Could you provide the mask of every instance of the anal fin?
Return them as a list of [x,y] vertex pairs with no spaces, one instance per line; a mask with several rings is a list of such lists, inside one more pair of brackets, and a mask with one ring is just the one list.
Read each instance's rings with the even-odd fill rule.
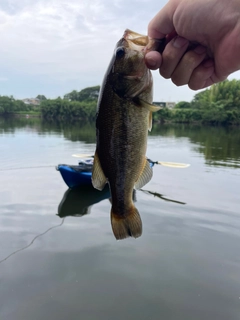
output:
[[152,168],[151,168],[149,163],[147,159],[145,159],[145,162],[141,172],[136,182],[135,183],[135,187],[136,189],[140,189],[141,188],[151,180],[153,173]]
[[107,182],[107,179],[102,169],[100,161],[98,156],[97,151],[95,153],[93,166],[92,175],[92,181],[93,187],[99,190],[103,190],[104,187]]

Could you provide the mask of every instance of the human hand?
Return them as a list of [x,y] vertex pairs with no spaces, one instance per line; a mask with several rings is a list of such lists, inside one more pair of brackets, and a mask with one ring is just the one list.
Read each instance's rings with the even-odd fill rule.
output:
[[[192,90],[198,90],[225,79],[233,72],[240,69],[240,0],[170,0],[165,6],[151,21],[148,28],[149,44],[146,49],[147,52],[145,56],[146,65],[153,70],[159,69],[161,75],[165,78],[169,78],[178,86],[187,84]],[[164,50],[161,54],[154,49],[156,41],[165,37],[167,43]]]

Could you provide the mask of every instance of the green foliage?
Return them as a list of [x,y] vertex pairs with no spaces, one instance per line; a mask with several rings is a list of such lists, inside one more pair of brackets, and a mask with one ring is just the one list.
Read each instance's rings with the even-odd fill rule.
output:
[[[153,121],[157,122],[194,123],[192,122],[216,124],[240,124],[240,80],[226,80],[196,94],[191,102],[182,101],[176,104],[174,109],[163,108],[157,112],[153,113]],[[16,100],[12,97],[0,96],[0,114],[7,114],[21,112],[35,112],[39,110],[44,118],[53,119],[71,119],[94,120],[96,112],[97,98],[100,88],[99,86],[95,86],[86,88],[80,91],[73,90],[72,92],[65,94],[63,100],[60,96],[56,99],[47,99],[43,94],[36,97],[41,100],[41,105],[38,107],[24,104],[23,101]]]
[[0,96],[0,114],[5,114],[16,113],[20,111],[24,111],[29,112],[27,111],[32,110],[32,106],[24,104],[24,102],[20,100],[15,100],[11,95],[10,97],[6,96]]
[[192,104],[196,107],[202,108],[211,107],[212,102],[214,107],[215,104],[222,104],[223,106],[228,103],[231,103],[234,108],[240,109],[240,81],[235,79],[230,81],[226,80],[217,84],[213,85],[208,89],[205,90],[195,95],[194,100],[193,98]]
[[182,102],[177,103],[174,108],[177,109],[188,109],[192,106],[191,105],[190,103],[185,101],[180,101]]
[[90,101],[97,100],[100,88],[100,86],[95,86],[93,87],[89,87],[82,90],[78,92],[79,91],[74,90],[71,92],[64,95],[64,99],[70,101],[80,101],[78,102],[86,101]]
[[53,118],[62,119],[66,118],[75,119],[84,119],[93,120],[95,119],[97,103],[97,99],[100,88],[100,86],[96,86],[90,87],[84,89],[79,92],[75,90],[67,94],[65,94],[63,99],[59,98],[51,100],[45,100],[41,102],[41,109],[43,117],[48,118]]
[[37,95],[39,96],[35,97],[41,101],[48,99],[43,95]]
[[5,115],[13,113],[27,113],[31,114],[40,112],[43,117],[48,118],[62,119],[66,118],[75,119],[87,119],[91,120],[95,119],[96,110],[97,102],[97,97],[99,92],[100,86],[94,86],[96,87],[85,88],[79,92],[73,91],[69,94],[65,95],[63,100],[60,96],[56,99],[48,99],[43,95],[38,95],[37,97],[41,102],[40,106],[34,106],[27,104],[20,100],[15,100],[11,95],[10,97],[4,96],[0,96],[0,114]]
[[196,94],[191,102],[182,101],[176,104],[175,108],[172,110],[160,110],[157,115],[152,118],[156,121],[165,122],[169,121],[179,123],[190,123],[194,122],[214,124],[214,125],[221,124],[240,124],[240,80],[226,80],[222,82],[214,85],[207,89]]
[[73,90],[73,91],[64,95],[64,99],[70,101],[78,101],[78,98],[79,92],[75,90]]
[[74,119],[75,118],[83,119],[87,119],[91,120],[95,118],[96,110],[96,101],[90,101],[82,102],[74,101],[70,101],[58,98],[59,99],[50,100],[46,100],[41,102],[41,109],[43,117],[48,118],[58,118],[56,119],[70,118]]

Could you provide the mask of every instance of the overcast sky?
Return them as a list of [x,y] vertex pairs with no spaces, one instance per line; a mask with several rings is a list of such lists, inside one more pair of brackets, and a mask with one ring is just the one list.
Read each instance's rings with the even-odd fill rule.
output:
[[[128,28],[140,33],[146,34],[148,22],[168,1],[165,0],[40,0],[0,0],[0,88],[0,95],[12,95],[16,98],[36,97],[40,93],[49,98],[61,96],[75,89],[80,90],[89,86],[100,85],[116,44],[126,28]],[[171,82],[160,77],[158,71],[154,71],[154,101],[179,101],[183,100],[190,101],[196,93],[185,87],[176,87]],[[232,77],[240,78],[239,72]]]

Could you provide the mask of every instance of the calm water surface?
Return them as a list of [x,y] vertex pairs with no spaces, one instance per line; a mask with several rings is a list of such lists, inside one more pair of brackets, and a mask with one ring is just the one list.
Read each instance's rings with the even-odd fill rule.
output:
[[68,190],[55,166],[60,163],[77,164],[77,159],[71,157],[73,153],[92,153],[95,145],[95,128],[88,124],[65,124],[47,123],[31,119],[0,120],[0,244],[0,320],[77,319],[89,320],[114,319],[213,320],[240,320],[240,195],[240,129],[190,126],[155,126],[149,137],[148,156],[154,160],[181,162],[192,164],[188,169],[175,169],[155,165],[153,179],[140,191],[136,191],[137,207],[143,220],[143,234],[141,238],[116,241],[112,233],[110,222],[110,204],[107,193],[100,195]]

